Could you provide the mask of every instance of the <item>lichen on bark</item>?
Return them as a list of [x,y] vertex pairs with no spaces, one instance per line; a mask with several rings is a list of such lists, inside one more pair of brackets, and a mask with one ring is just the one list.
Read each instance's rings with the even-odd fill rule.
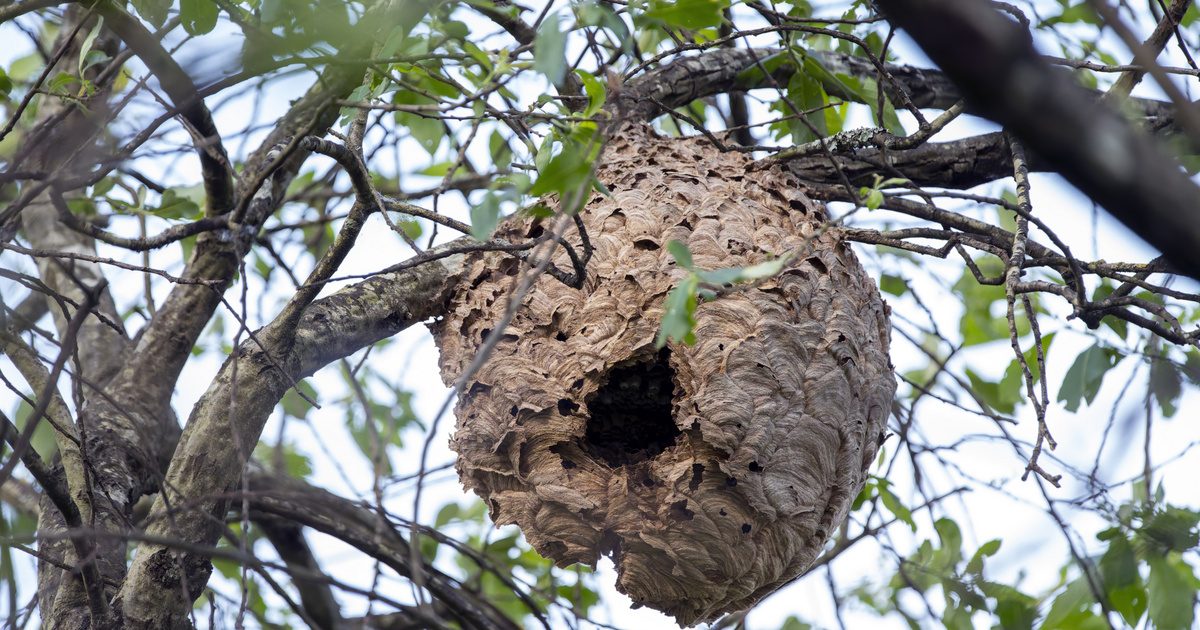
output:
[[[618,570],[618,588],[639,604],[665,611],[685,626],[746,608],[808,570],[860,490],[884,429],[895,385],[888,354],[887,307],[822,207],[805,196],[794,175],[783,170],[747,171],[748,156],[717,151],[705,138],[660,138],[643,126],[628,126],[613,135],[597,174],[612,195],[595,194],[580,214],[596,250],[582,288],[573,289],[545,275],[537,280],[486,362],[462,389],[452,444],[461,481],[485,500],[496,524],[517,523],[537,551],[563,565],[595,564],[603,553],[612,556]],[[513,260],[483,253],[469,259],[446,316],[435,325],[443,376],[449,383],[462,373],[502,315],[519,269]],[[676,265],[665,245],[672,239],[688,244],[697,268],[712,269],[751,265],[791,253],[789,265],[775,277],[699,305],[695,344],[654,348],[665,296],[687,272]],[[540,229],[532,218],[505,223],[498,237],[523,238]],[[560,247],[555,263],[570,268]]]

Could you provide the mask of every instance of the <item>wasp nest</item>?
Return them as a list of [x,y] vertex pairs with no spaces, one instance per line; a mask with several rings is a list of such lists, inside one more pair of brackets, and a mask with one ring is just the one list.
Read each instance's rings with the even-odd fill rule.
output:
[[[881,440],[895,384],[888,356],[888,308],[821,206],[802,195],[800,183],[782,170],[747,171],[747,156],[717,151],[706,139],[662,139],[643,127],[628,127],[611,140],[598,174],[612,196],[594,195],[581,214],[595,251],[581,290],[542,274],[459,400],[453,447],[461,481],[485,500],[496,524],[517,523],[536,550],[560,564],[595,564],[601,554],[610,554],[618,569],[618,588],[636,602],[666,612],[685,626],[746,608],[806,571],[845,516]],[[519,274],[516,261],[492,254],[470,259],[447,316],[436,326],[443,377],[450,382],[467,367],[483,340],[497,327]],[[688,244],[697,268],[714,269],[749,265],[796,253],[781,275],[698,305],[695,345],[653,346],[668,292],[687,272],[677,267],[665,245],[672,239]],[[497,237],[528,238],[545,229],[532,219],[503,226]],[[554,263],[571,268],[560,247]]]

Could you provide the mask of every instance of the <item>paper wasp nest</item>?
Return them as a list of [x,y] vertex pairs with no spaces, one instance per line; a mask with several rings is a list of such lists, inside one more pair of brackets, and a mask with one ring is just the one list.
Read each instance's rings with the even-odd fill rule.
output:
[[[747,172],[748,156],[717,151],[705,138],[662,139],[643,127],[627,127],[611,140],[597,174],[612,196],[594,195],[581,214],[595,249],[583,289],[573,289],[545,274],[538,279],[487,361],[465,388],[457,407],[457,429],[451,443],[462,483],[484,499],[496,524],[517,523],[535,549],[563,566],[578,562],[594,566],[601,554],[610,554],[618,567],[618,588],[639,604],[662,610],[686,626],[748,607],[806,571],[844,518],[876,453],[896,385],[888,355],[889,328],[886,305],[836,228],[825,226],[825,209],[802,194],[799,182],[781,169]],[[453,382],[500,319],[520,272],[516,260],[489,253],[470,259],[446,317],[435,326],[444,380]],[[665,244],[674,238],[688,245],[700,270],[745,266],[801,251],[781,275],[699,305],[694,346],[673,343],[657,352],[654,345],[667,293],[687,273],[677,267]],[[530,221],[513,220],[496,236],[522,240],[544,229]],[[567,270],[571,263],[560,247],[554,263]],[[565,239],[579,247],[579,236],[572,228]]]

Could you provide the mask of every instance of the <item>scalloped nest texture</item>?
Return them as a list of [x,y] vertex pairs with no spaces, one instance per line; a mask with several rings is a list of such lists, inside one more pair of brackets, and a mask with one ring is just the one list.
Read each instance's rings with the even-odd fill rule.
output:
[[[583,289],[570,288],[544,273],[536,282],[490,356],[457,403],[457,430],[451,442],[462,483],[485,499],[496,524],[517,523],[535,549],[563,566],[578,562],[594,566],[602,552],[612,555],[618,569],[618,588],[636,602],[666,612],[686,626],[748,607],[809,569],[861,488],[883,432],[896,385],[888,355],[888,308],[836,228],[824,227],[825,209],[802,194],[799,182],[778,168],[750,173],[746,155],[719,152],[705,138],[667,139],[639,126],[622,129],[609,143],[598,176],[612,194],[592,198],[581,214],[595,249]],[[684,276],[665,247],[672,238],[687,243],[700,270],[750,265],[793,252],[800,252],[778,277],[698,306],[695,346],[670,344],[669,363],[674,372],[673,421],[681,433],[672,445],[646,461],[614,467],[583,447],[589,399],[606,381],[612,367],[655,358],[654,342],[667,293]],[[447,316],[435,326],[445,381],[462,373],[501,316],[518,277],[516,262],[491,254],[471,258]],[[513,220],[496,236],[518,239],[542,230],[533,220]],[[570,270],[567,255],[558,247],[555,264]],[[573,229],[565,238],[578,248],[579,238]]]

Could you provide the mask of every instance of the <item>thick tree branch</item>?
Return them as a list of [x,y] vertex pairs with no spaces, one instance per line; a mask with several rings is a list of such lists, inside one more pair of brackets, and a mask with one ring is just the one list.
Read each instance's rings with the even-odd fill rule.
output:
[[[0,332],[0,353],[9,358],[33,391],[41,392],[50,397],[44,413],[53,430],[70,496],[85,520],[90,519],[92,509],[81,439],[69,410],[58,391],[53,385],[50,372],[41,361],[35,350],[23,341],[14,330],[7,329]],[[86,311],[78,311],[86,315]]]
[[340,627],[342,623],[340,608],[334,596],[328,579],[321,570],[303,534],[303,528],[292,519],[264,514],[255,516],[254,520],[288,567],[306,613],[320,629],[332,629]]
[[[246,204],[247,210],[241,223],[215,232],[203,232],[198,236],[195,252],[183,275],[186,280],[204,281],[209,284],[177,284],[144,331],[119,376],[122,383],[137,384],[149,408],[164,409],[168,407],[178,377],[197,339],[211,318],[262,224],[277,208],[289,183],[309,153],[301,150],[285,157],[280,149],[294,133],[303,138],[308,132],[322,133],[336,121],[337,111],[332,104],[350,92],[362,78],[362,68],[335,68],[325,74],[319,82],[284,115],[258,150],[247,160],[247,174],[242,180],[254,179],[256,174],[266,173],[261,189],[244,188],[238,192],[239,204]],[[155,373],[155,379],[145,379],[147,371]]]
[[[89,100],[87,113],[63,99],[44,99],[39,103],[37,124],[22,137],[18,154],[30,171],[53,172],[87,146],[95,137],[97,112],[105,110],[106,90],[102,89]],[[28,203],[18,216],[25,237],[34,249],[89,255],[96,254],[94,241],[59,224],[56,210],[49,198],[46,184],[28,186]],[[79,332],[79,354],[82,377],[98,383],[106,382],[116,370],[127,340],[123,332],[96,318],[90,318]],[[63,261],[42,258],[38,260],[39,276],[50,290],[76,304],[80,304],[87,298],[82,287],[99,285],[105,282],[100,266],[83,260]],[[89,24],[95,19],[78,6],[69,8],[59,39],[55,45],[58,71],[65,71],[76,65]],[[110,322],[121,322],[111,296],[106,292],[100,299],[98,310]],[[115,53],[119,42],[109,34],[103,31],[93,43],[93,48],[111,54]],[[59,309],[52,309],[60,338],[66,328],[68,316]],[[5,211],[22,207],[15,203]]]
[[[80,531],[84,522],[78,507],[71,497],[71,491],[64,476],[44,462],[34,449],[29,449],[18,457],[43,490],[45,497],[52,503],[66,523],[73,529]],[[102,581],[94,559],[95,543],[86,533],[71,536],[71,542],[75,551],[75,559],[78,576],[87,595],[88,606],[93,624],[100,627],[109,622],[109,611]],[[21,446],[18,435],[22,432],[0,411],[0,436],[14,448],[14,459]]]
[[[875,148],[862,149],[849,155],[835,155],[832,163],[825,155],[809,156],[788,162],[786,167],[804,181],[835,185],[840,184],[839,170],[855,185],[873,185],[875,175],[887,177],[899,176],[909,179],[915,186],[966,189],[1010,176],[1012,171],[1007,162],[1008,147],[1002,132],[997,132],[946,142],[926,143],[914,149],[899,151],[888,151]],[[1035,162],[1032,169],[1036,171],[1041,164]]]
[[1165,255],[1182,272],[1200,279],[1200,189],[1183,173],[1178,163],[1165,155],[1155,142],[1072,81],[1068,75],[1044,62],[1034,50],[1027,31],[1001,15],[984,0],[878,0],[894,24],[905,29],[960,86],[979,113],[1005,126],[1076,186]]
[[[649,118],[661,113],[652,100],[656,99],[671,107],[683,106],[696,99],[722,93],[785,86],[796,68],[790,63],[763,63],[780,52],[772,49],[742,49],[720,48],[689,57],[681,57],[630,81],[621,97],[627,103],[626,110],[632,117]],[[895,89],[902,88],[913,103],[920,108],[947,109],[963,99],[963,93],[947,74],[939,70],[890,63],[883,66],[896,81],[885,83],[884,88],[894,103],[901,100]],[[864,58],[842,53],[810,50],[809,55],[831,72],[845,74],[865,79],[876,79],[878,72],[874,65]],[[1134,98],[1129,100],[1154,129],[1162,125],[1156,121],[1165,118],[1173,120],[1171,103],[1149,99]],[[862,97],[855,93],[846,93],[833,85],[825,86],[831,95],[848,101],[861,102]],[[1092,97],[1099,99],[1103,93],[1091,90]],[[763,73],[761,68],[770,68],[770,74]],[[971,107],[967,113],[975,113]]]
[[[235,485],[270,413],[291,384],[323,366],[439,313],[461,263],[461,256],[452,256],[402,272],[374,277],[310,304],[292,334],[281,335],[277,324],[269,325],[255,334],[225,365],[193,410],[168,470],[164,490],[168,500],[161,496],[155,502],[147,534],[212,545],[220,533],[210,518],[166,518],[168,506],[192,502],[202,514],[222,517],[225,503],[216,497]],[[198,591],[184,594],[178,566],[188,568],[187,583],[192,587],[207,580],[207,560],[158,545],[141,544],[119,595],[129,628],[169,628],[180,622]]]

